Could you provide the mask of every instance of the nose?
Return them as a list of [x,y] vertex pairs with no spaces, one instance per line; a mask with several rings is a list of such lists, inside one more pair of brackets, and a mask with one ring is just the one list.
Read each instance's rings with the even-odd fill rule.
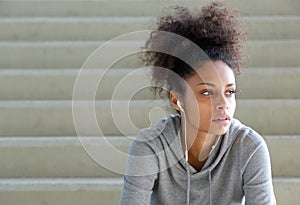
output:
[[229,104],[228,101],[225,96],[219,96],[217,100],[216,98],[216,106],[217,110],[227,110],[229,108]]

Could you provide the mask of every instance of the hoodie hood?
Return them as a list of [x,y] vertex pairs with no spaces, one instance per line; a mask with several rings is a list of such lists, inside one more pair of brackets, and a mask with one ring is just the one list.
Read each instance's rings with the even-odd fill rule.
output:
[[[164,147],[165,150],[168,157],[172,157],[175,161],[179,162],[180,166],[185,169],[186,169],[184,157],[184,153],[182,149],[181,136],[181,115],[171,115],[167,118],[165,118],[158,122],[155,128],[160,134],[164,139],[166,143],[169,147]],[[240,128],[243,126],[237,119],[232,119],[231,125],[228,130],[224,135],[220,136],[220,140],[215,144],[215,148],[209,156],[205,164],[200,172],[197,172],[194,168],[190,166],[191,170],[191,174],[198,174],[206,172],[213,169],[220,161],[226,152],[234,142],[238,136],[238,132],[242,132]]]
[[212,205],[212,171],[220,162],[224,155],[229,149],[237,138],[238,134],[241,130],[242,125],[237,119],[233,119],[230,126],[228,130],[225,134],[221,136],[217,136],[217,139],[214,145],[214,148],[209,155],[205,163],[200,172],[193,168],[189,163],[185,161],[184,156],[184,152],[182,148],[181,121],[181,115],[171,115],[167,118],[162,120],[156,125],[156,130],[162,134],[158,135],[164,138],[160,140],[165,141],[167,146],[164,148],[166,156],[166,159],[172,159],[172,164],[168,163],[161,166],[164,170],[173,165],[178,166],[186,173],[186,179],[187,183],[186,190],[186,205],[190,204],[191,179],[191,175],[196,175],[200,176],[207,177],[208,185],[208,190],[209,204]]

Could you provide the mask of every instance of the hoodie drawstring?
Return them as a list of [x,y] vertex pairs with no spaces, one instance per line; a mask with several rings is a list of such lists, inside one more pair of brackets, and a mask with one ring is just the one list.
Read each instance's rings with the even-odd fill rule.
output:
[[211,171],[209,168],[209,199],[210,203],[208,204],[212,205],[212,199],[211,186]]
[[189,205],[190,203],[190,187],[191,187],[190,183],[191,179],[189,166],[187,161],[186,163],[187,177],[187,192],[186,205]]

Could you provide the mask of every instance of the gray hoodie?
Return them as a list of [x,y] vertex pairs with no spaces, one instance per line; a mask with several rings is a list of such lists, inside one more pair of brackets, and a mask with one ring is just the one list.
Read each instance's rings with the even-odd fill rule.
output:
[[269,154],[266,144],[261,136],[250,128],[245,126],[234,118],[227,133],[219,137],[215,144],[215,148],[211,152],[200,172],[197,171],[184,160],[184,155],[181,144],[181,121],[179,115],[171,115],[167,118],[162,120],[153,128],[142,129],[133,143],[129,152],[126,173],[124,177],[124,185],[120,201],[120,205],[147,205],[151,204],[160,205],[182,205],[187,204],[194,205],[198,204],[221,205],[237,204],[270,205],[276,204],[272,183],[271,168]]

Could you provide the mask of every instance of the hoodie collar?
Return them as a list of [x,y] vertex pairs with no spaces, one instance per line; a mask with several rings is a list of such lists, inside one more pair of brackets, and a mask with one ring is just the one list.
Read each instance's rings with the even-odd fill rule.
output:
[[[182,168],[186,169],[185,168],[184,154],[182,149],[181,138],[181,115],[171,115],[167,118],[162,119],[155,127],[161,133],[168,144],[169,147],[167,153],[173,155],[179,162]],[[221,138],[217,143],[215,149],[214,149],[200,172],[198,172],[190,166],[192,174],[206,172],[213,169],[220,161],[229,148],[231,147],[238,135],[239,129],[242,125],[237,119],[233,119],[230,126],[228,130],[224,135],[220,136]]]

